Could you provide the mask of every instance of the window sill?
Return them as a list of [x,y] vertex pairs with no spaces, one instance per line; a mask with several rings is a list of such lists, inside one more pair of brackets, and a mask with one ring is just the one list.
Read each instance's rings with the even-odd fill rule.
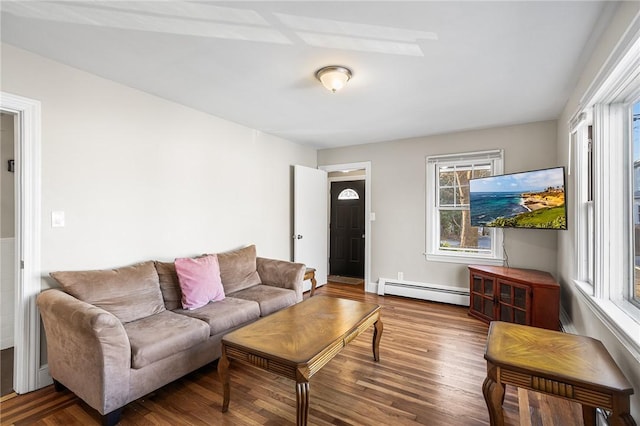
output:
[[492,258],[471,256],[459,255],[430,254],[425,254],[426,260],[430,261],[451,263],[470,264],[492,265],[495,266],[503,266],[504,262],[503,259]]
[[588,306],[594,313],[615,336],[632,355],[636,360],[640,362],[640,325],[626,312],[610,300],[604,300],[592,296],[592,287],[583,281],[574,280],[578,292]]

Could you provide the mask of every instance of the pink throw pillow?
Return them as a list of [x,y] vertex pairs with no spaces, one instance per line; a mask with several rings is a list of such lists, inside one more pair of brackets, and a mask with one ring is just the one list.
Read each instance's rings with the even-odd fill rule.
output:
[[182,292],[182,299],[181,301],[183,309],[196,309],[205,305],[211,301],[216,301],[223,300],[225,296],[220,276],[220,269],[217,256],[215,254],[197,258],[179,258],[175,260],[175,265],[180,287]]

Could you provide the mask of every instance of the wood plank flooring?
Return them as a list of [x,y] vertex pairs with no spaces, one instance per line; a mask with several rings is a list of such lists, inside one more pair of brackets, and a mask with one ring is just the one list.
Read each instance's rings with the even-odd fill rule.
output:
[[[380,363],[373,362],[371,347],[372,329],[366,331],[351,343],[310,380],[309,425],[422,425],[471,426],[488,424],[488,416],[481,389],[485,374],[484,348],[488,326],[468,316],[466,308],[391,296],[379,296],[362,292],[362,286],[330,284],[318,288],[317,294],[373,302],[381,305],[384,330],[380,347]],[[227,413],[221,413],[222,391],[214,362],[126,406],[120,425],[293,425],[296,417],[295,382],[237,362],[230,365],[231,385],[231,402]],[[0,399],[0,424],[5,425],[96,425],[101,421],[97,413],[68,391],[56,392],[50,386],[28,394],[18,396],[14,394]],[[518,391],[509,385],[505,399],[505,418],[507,425],[580,425],[582,420],[580,406],[556,398],[547,398],[532,392],[520,392],[522,419],[519,414]]]

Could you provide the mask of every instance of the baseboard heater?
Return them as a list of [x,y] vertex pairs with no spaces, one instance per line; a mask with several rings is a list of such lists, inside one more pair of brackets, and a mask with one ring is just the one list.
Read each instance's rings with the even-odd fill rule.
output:
[[457,287],[448,286],[437,284],[433,284],[400,280],[396,280],[385,278],[379,278],[378,285],[378,295],[393,295],[458,305],[465,306],[469,306],[469,290]]

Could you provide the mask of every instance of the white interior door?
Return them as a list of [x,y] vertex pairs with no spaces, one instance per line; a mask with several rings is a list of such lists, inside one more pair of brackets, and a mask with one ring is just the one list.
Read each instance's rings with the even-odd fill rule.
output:
[[[327,228],[328,224],[327,175],[326,171],[295,165],[294,173],[294,261],[316,269],[315,276],[318,286],[327,283]],[[304,281],[304,291],[310,290],[312,284],[308,281]]]

